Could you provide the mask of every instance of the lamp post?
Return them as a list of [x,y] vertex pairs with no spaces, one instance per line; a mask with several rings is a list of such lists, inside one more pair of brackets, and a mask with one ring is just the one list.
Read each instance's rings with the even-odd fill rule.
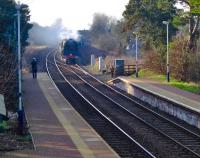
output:
[[18,3],[16,7],[17,11],[17,19],[18,33],[18,37],[17,35],[18,41],[18,46],[17,44],[18,48],[18,94],[19,98],[17,99],[19,99],[18,112],[18,125],[19,133],[22,134],[23,134],[23,117],[22,100],[22,73],[21,56],[21,37],[20,18],[21,14],[20,12],[21,6],[19,2]]
[[136,32],[133,32],[134,35],[135,33],[136,39],[136,43],[135,41],[136,49],[136,78],[138,78],[138,36]]
[[167,27],[167,81],[170,82],[170,75],[169,62],[169,21],[163,21],[163,25],[164,23]]

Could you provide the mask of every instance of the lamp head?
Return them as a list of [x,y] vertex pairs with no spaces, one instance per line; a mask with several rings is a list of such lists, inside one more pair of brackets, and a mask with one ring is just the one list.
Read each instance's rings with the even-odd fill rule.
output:
[[169,21],[163,21],[163,24],[168,25],[169,23]]
[[137,38],[138,36],[138,32],[133,32],[133,35],[137,36],[135,37]]

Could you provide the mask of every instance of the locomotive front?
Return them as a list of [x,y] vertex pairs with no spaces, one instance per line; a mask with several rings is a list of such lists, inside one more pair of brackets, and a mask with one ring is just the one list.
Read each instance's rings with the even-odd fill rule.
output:
[[63,55],[66,60],[66,64],[77,64],[78,62],[79,57],[78,42],[72,39],[67,40],[64,44],[63,49]]

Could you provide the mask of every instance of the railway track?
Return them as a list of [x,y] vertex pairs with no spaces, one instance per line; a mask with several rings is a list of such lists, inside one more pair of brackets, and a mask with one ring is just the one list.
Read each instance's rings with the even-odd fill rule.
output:
[[94,87],[101,91],[101,93],[105,94],[111,98],[112,98],[114,94],[115,98],[114,99],[116,103],[120,103],[120,105],[131,113],[135,114],[136,115],[146,122],[150,124],[155,128],[161,132],[166,134],[170,138],[175,141],[179,143],[195,153],[199,156],[200,154],[200,138],[199,131],[196,130],[192,131],[190,126],[185,125],[185,127],[177,123],[176,119],[172,117],[171,119],[163,115],[157,111],[157,112],[152,110],[152,109],[145,106],[140,103],[135,99],[127,96],[122,93],[119,92],[98,80],[89,74],[79,67],[77,70],[77,68],[73,68],[73,70],[87,82],[88,82]]
[[[140,151],[144,150],[146,154],[142,157],[147,157],[155,155],[155,157],[199,157],[199,137],[197,134],[193,133],[170,120],[151,110],[147,108],[131,98],[124,95],[102,83],[97,80],[84,71],[79,67],[71,67],[56,61],[52,54],[48,56],[52,59],[48,59],[51,66],[49,66],[50,74],[57,77],[59,72],[65,80],[69,84],[91,105],[86,107],[91,109],[91,106],[105,117],[112,122],[116,128],[128,138],[138,145],[140,141]],[[132,156],[129,157],[138,157],[133,155],[138,152],[138,147],[136,148],[137,150],[132,153],[131,152],[134,148],[128,144],[126,148],[123,143],[121,152],[126,151],[125,155],[121,154],[119,155],[123,157],[128,157],[126,154],[128,153]],[[101,128],[96,128],[97,132],[103,127],[104,130],[104,126],[100,126]],[[114,147],[111,145],[117,152],[118,146]],[[78,110],[81,114],[80,108],[84,111],[82,107],[79,107]],[[112,133],[112,127],[110,131],[104,133]],[[108,139],[114,140],[112,137],[108,136]],[[98,122],[95,118],[94,124]],[[119,138],[119,145],[121,140],[123,140]],[[52,74],[57,72],[57,75]],[[55,80],[55,77],[51,77]],[[146,150],[147,148],[149,152]]]
[[74,86],[67,81],[63,74],[59,71],[57,66],[54,60],[54,58],[53,54],[48,54],[46,61],[46,64],[48,73],[54,82],[56,86],[61,92],[68,100],[73,106],[85,119],[106,141],[120,156],[126,158],[131,157],[146,158],[156,158],[151,153],[144,148],[136,141],[130,137],[123,131],[114,123],[101,112],[88,100],[79,92],[78,92]]

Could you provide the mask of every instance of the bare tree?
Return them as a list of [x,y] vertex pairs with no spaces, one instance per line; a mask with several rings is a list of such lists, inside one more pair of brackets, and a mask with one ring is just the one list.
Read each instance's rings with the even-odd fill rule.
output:
[[190,37],[188,45],[189,51],[194,52],[196,51],[197,45],[197,41],[199,37],[200,32],[199,28],[200,22],[200,4],[199,0],[178,0],[176,1],[180,3],[189,9],[188,15],[189,23],[189,29]]
[[17,109],[15,108],[16,104],[17,90],[17,65],[16,58],[15,54],[11,53],[11,49],[10,51],[7,46],[3,45],[0,45],[0,83],[0,94],[2,94],[4,95],[7,108],[7,109],[12,110]]
[[112,51],[114,50],[120,52],[123,50],[121,49],[124,45],[124,36],[122,30],[122,21],[117,21],[115,18],[107,16],[108,15],[96,13],[93,18],[93,22],[90,29],[91,35],[92,40],[91,40],[93,45],[98,48],[107,51]]

